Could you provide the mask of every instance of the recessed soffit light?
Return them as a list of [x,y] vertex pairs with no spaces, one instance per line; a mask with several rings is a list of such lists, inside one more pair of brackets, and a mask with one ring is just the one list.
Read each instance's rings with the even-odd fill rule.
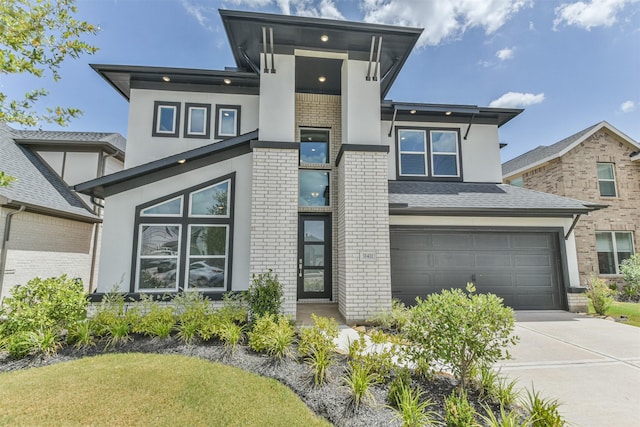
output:
[[447,111],[446,113],[445,111],[445,115],[449,116],[450,115],[453,113],[451,111]]
[[410,110],[410,114],[416,114],[417,111],[415,110]]
[[171,80],[169,76],[163,76],[162,79],[165,82],[170,82]]
[[184,164],[186,161],[186,159],[181,159],[177,161],[179,164]]
[[324,83],[326,81],[326,77],[324,76],[319,76],[318,79],[319,82]]
[[224,80],[223,78],[223,82],[228,85],[231,84],[231,80],[229,78],[225,78]]
[[328,35],[324,34],[320,36],[320,38],[322,42],[327,42],[329,39]]

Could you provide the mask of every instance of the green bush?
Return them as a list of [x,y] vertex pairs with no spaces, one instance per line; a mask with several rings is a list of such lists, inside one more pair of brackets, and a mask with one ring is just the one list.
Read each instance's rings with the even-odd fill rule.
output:
[[353,411],[357,411],[361,404],[375,403],[375,399],[371,391],[371,389],[376,379],[375,375],[369,371],[368,367],[357,361],[349,361],[349,368],[346,374],[343,378],[343,382],[349,393],[349,397],[347,401],[347,408]]
[[490,366],[497,361],[509,358],[507,347],[516,343],[518,338],[512,335],[515,327],[514,310],[503,305],[501,298],[491,294],[475,294],[474,284],[467,284],[467,293],[459,289],[445,290],[438,294],[432,294],[425,300],[417,299],[417,305],[411,309],[411,317],[404,330],[407,338],[415,344],[407,348],[409,355],[418,366],[431,366],[436,361],[440,361],[450,368],[459,382],[460,388],[465,388],[478,370],[484,366]]
[[223,296],[223,305],[217,312],[218,316],[220,316],[223,321],[231,321],[239,325],[247,324],[248,319],[248,315],[246,297],[244,293],[225,293]]
[[279,315],[267,314],[258,318],[254,322],[251,332],[248,333],[249,339],[249,347],[254,351],[268,354],[273,360],[281,360],[286,357],[293,357],[292,345],[295,341],[295,332],[293,327],[289,318]]
[[475,419],[476,413],[475,409],[468,400],[466,392],[464,390],[459,393],[454,392],[444,400],[445,413],[444,424],[448,427],[472,427],[479,426]]
[[277,275],[271,269],[267,272],[252,276],[252,283],[247,292],[247,300],[249,307],[250,314],[252,323],[257,318],[263,317],[268,314],[274,315],[278,315],[280,311],[283,295],[283,291]]
[[613,302],[613,291],[609,288],[604,280],[596,277],[591,277],[588,284],[587,296],[591,302],[597,314],[604,315]]
[[386,329],[401,331],[400,330],[405,326],[409,319],[410,312],[409,311],[402,301],[393,298],[391,310],[378,312],[368,319],[368,322]]
[[403,390],[411,387],[411,372],[406,368],[402,368],[398,370],[396,376],[392,380],[389,385],[388,399],[392,408],[399,408],[399,404],[401,396]]
[[560,405],[558,401],[541,397],[539,393],[532,389],[532,391],[527,390],[527,399],[522,402],[525,409],[530,413],[531,427],[563,427],[567,424],[565,419],[560,414],[558,409]]
[[622,295],[626,300],[635,301],[640,300],[640,253],[638,253],[625,260],[621,263],[619,268],[625,282],[626,282],[622,290]]
[[[141,334],[152,337],[165,338],[169,336],[176,322],[176,318],[174,312],[174,307],[169,305],[162,305],[160,302],[151,300],[152,301],[142,303],[146,305],[142,311],[141,315],[135,314],[135,321],[130,321],[132,332]],[[125,316],[126,319],[131,319],[131,316]],[[129,310],[129,313],[134,310]]]
[[413,388],[407,385],[402,385],[399,390],[397,408],[397,416],[402,422],[404,427],[421,427],[433,425],[437,425],[437,418],[438,414],[434,411],[429,409],[434,403],[429,399],[422,399],[424,393],[418,388]]
[[5,299],[0,313],[0,317],[6,316],[6,320],[0,324],[0,336],[9,336],[19,332],[34,332],[50,329],[59,334],[63,334],[75,323],[85,318],[88,302],[81,281],[74,279],[68,279],[65,274],[57,278],[42,279],[37,277],[22,285],[12,288],[10,292],[11,296]]
[[304,358],[306,363],[311,367],[313,374],[314,384],[318,386],[323,384],[326,379],[329,366],[333,363],[333,353],[336,347],[334,340],[339,334],[338,323],[332,318],[321,317],[311,314],[314,325],[310,327],[305,327],[300,330],[300,336],[298,348],[298,353]]

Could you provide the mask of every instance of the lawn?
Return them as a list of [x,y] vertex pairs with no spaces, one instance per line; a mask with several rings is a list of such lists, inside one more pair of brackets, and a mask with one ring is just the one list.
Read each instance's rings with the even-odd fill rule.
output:
[[[622,316],[626,316],[627,320],[622,322],[633,326],[640,327],[640,303],[623,302],[619,302],[615,301],[607,311],[606,315],[619,319],[621,315]],[[589,313],[594,314],[595,312],[592,306],[589,302]]]
[[291,390],[274,380],[265,378],[231,367],[191,357],[172,355],[142,354],[133,353],[98,356],[44,367],[0,374],[0,425],[61,425],[194,426],[326,426],[331,425],[313,414]]

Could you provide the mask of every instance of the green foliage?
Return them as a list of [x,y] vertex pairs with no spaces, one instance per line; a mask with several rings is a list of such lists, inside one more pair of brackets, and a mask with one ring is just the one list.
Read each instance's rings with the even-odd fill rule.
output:
[[17,359],[23,358],[36,351],[36,344],[33,338],[34,331],[19,331],[5,337],[4,342],[4,346],[10,357]]
[[87,301],[81,281],[67,278],[65,274],[57,278],[42,279],[37,277],[31,280],[24,285],[17,286],[11,289],[11,296],[5,299],[0,313],[0,317],[6,316],[6,320],[0,324],[0,336],[8,336],[22,331],[35,332],[40,330],[51,329],[60,334],[72,325],[86,317]]
[[67,336],[67,342],[74,345],[75,347],[79,349],[91,347],[95,345],[95,340],[93,328],[91,322],[87,320],[75,323],[69,330]]
[[197,336],[202,324],[196,320],[186,320],[188,321],[181,322],[176,326],[177,332],[176,337],[182,342],[188,345],[192,344]]
[[227,318],[222,318],[219,329],[219,337],[223,344],[228,354],[233,354],[236,350],[239,344],[243,343],[244,337],[244,325],[239,325],[233,321]]
[[105,325],[104,336],[106,340],[106,348],[111,347],[115,347],[131,341],[133,339],[130,335],[131,330],[130,325],[127,319],[123,317],[113,317],[109,323]]
[[[93,54],[98,49],[82,40],[84,36],[97,34],[98,28],[84,21],[75,19],[77,11],[74,0],[55,0],[51,1],[29,0],[3,0],[0,4],[0,74],[29,74],[38,78],[45,77],[46,70],[50,71],[52,80],[57,81],[61,78],[59,71],[61,64],[68,58],[78,59],[84,53]],[[26,93],[23,99],[11,99],[4,93],[0,91],[0,122],[13,122],[29,126],[37,125],[40,119],[65,125],[70,118],[76,117],[81,113],[78,109],[61,107],[49,108],[47,114],[41,115],[33,111],[34,105],[49,93],[43,89],[35,89]]]
[[[132,328],[132,332],[142,334],[153,337],[165,338],[169,336],[175,324],[176,320],[174,313],[174,307],[169,305],[162,305],[160,302],[149,299],[150,300],[140,300],[144,307],[140,316],[137,312],[134,316],[135,321],[130,321]],[[131,315],[125,317],[130,320]],[[136,312],[135,309],[128,312]]]
[[516,380],[510,380],[503,376],[489,367],[485,366],[481,368],[479,381],[480,395],[494,403],[497,403],[505,407],[510,407],[518,398],[519,392],[516,388],[517,384]]
[[348,356],[351,361],[356,361],[365,366],[368,371],[372,374],[376,383],[384,383],[390,375],[393,368],[395,367],[394,358],[399,355],[399,347],[395,345],[387,346],[378,345],[373,348],[368,347],[364,333],[359,332],[359,338],[353,341],[349,341],[348,346]]
[[528,418],[523,418],[515,409],[507,413],[504,407],[500,405],[500,415],[499,420],[495,415],[492,409],[487,405],[483,405],[486,414],[481,416],[484,425],[488,427],[531,427],[531,420]]
[[458,393],[454,392],[444,400],[445,412],[444,424],[448,427],[472,427],[479,426],[475,419],[476,414],[475,410],[468,400],[466,392],[462,390]]
[[322,347],[318,348],[313,348],[309,354],[305,357],[305,361],[311,369],[313,373],[313,378],[315,386],[320,386],[324,384],[327,378],[328,369],[333,363],[333,354],[327,347]]
[[286,357],[293,357],[292,345],[295,341],[295,332],[289,318],[279,315],[267,314],[256,319],[253,324],[252,331],[248,333],[249,339],[249,346],[252,350],[265,353],[275,360],[281,360]]
[[0,171],[0,188],[5,187],[7,187],[13,183],[16,179],[16,178],[5,174],[3,171]]
[[367,321],[373,324],[388,329],[400,331],[405,326],[409,319],[410,313],[402,301],[393,298],[391,310],[382,311],[375,314]]
[[312,313],[313,326],[300,329],[300,336],[298,348],[298,353],[304,358],[306,363],[311,367],[313,374],[314,384],[318,386],[323,384],[326,380],[328,369],[333,362],[333,353],[336,347],[334,340],[339,334],[338,325],[334,318],[319,317]]
[[604,315],[613,302],[613,291],[609,288],[604,280],[594,276],[590,278],[588,284],[587,297],[590,299],[596,313],[600,315]]
[[371,388],[377,378],[365,365],[356,361],[350,361],[347,373],[343,378],[343,382],[350,394],[347,407],[355,412],[362,404],[375,403],[374,395],[371,392]]
[[223,296],[223,306],[216,313],[224,320],[229,320],[241,325],[247,323],[248,317],[247,304],[244,293],[225,293]]
[[283,296],[283,291],[277,275],[271,269],[267,272],[252,276],[252,283],[247,292],[247,300],[249,307],[250,314],[252,323],[257,318],[270,314],[275,316],[279,314]]
[[622,289],[622,294],[626,300],[637,301],[640,299],[640,253],[637,253],[625,260],[619,266],[621,274],[626,282]]
[[403,390],[411,387],[411,373],[408,368],[403,368],[398,370],[396,376],[392,380],[389,385],[388,399],[390,403],[392,408],[399,408],[399,404]]
[[53,328],[46,328],[41,330],[30,332],[32,342],[36,351],[45,357],[49,357],[57,353],[62,345],[59,334]]
[[479,367],[492,365],[496,361],[510,357],[506,347],[517,342],[518,338],[512,335],[515,325],[513,310],[502,305],[502,299],[492,294],[475,294],[475,287],[471,283],[467,285],[467,293],[459,289],[445,290],[438,294],[432,294],[425,300],[417,299],[417,305],[411,309],[411,317],[404,330],[408,339],[414,343],[408,350],[410,356],[415,363],[422,366],[431,366],[435,361],[439,361],[450,367],[459,382],[459,387],[464,389],[472,378],[473,374]]
[[564,418],[560,415],[559,410],[560,405],[558,401],[553,399],[549,399],[541,397],[539,392],[537,392],[532,387],[531,391],[527,390],[527,399],[522,402],[523,405],[530,414],[531,420],[531,427],[563,427],[567,424]]
[[199,326],[198,330],[198,334],[203,341],[208,341],[215,337],[219,336],[222,321],[220,316],[217,315],[217,313],[214,313],[205,317],[202,322]]
[[421,427],[436,424],[438,414],[429,408],[434,405],[432,401],[428,399],[422,399],[424,393],[417,388],[413,388],[407,385],[401,385],[398,393],[397,416],[402,422],[404,427]]

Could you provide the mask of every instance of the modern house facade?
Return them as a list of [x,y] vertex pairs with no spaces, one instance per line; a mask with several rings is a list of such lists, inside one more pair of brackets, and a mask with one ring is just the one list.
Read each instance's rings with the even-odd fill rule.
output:
[[95,289],[99,255],[101,222],[101,209],[93,204],[89,196],[76,194],[70,187],[76,184],[122,170],[124,166],[125,139],[116,133],[42,131],[16,130],[0,122],[0,170],[17,179],[9,186],[0,189],[0,301],[7,296],[13,286],[25,283],[35,277],[51,277],[65,274],[73,278],[80,278],[88,291]]
[[619,268],[620,263],[634,254],[640,244],[640,220],[638,214],[640,210],[640,144],[604,120],[550,146],[541,146],[503,164],[503,176],[505,182],[531,189],[589,201],[596,204],[608,205],[607,209],[593,213],[581,219],[574,230],[578,255],[580,281],[584,286],[593,275],[615,283],[622,283]]
[[364,320],[376,311],[390,307],[392,296],[409,303],[443,288],[462,287],[472,280],[481,292],[495,292],[517,309],[572,308],[572,289],[580,284],[572,226],[575,216],[599,208],[580,201],[502,185],[498,129],[523,110],[395,102],[384,99],[423,30],[411,28],[223,10],[221,15],[237,66],[223,71],[113,65],[92,65],[130,103],[127,157],[123,171],[75,186],[78,192],[107,200],[98,292],[106,292],[116,287],[134,296],[141,293],[170,294],[195,288],[215,300],[226,292],[246,290],[252,275],[272,270],[284,285],[284,312],[295,316],[297,303],[336,302],[346,321]]

